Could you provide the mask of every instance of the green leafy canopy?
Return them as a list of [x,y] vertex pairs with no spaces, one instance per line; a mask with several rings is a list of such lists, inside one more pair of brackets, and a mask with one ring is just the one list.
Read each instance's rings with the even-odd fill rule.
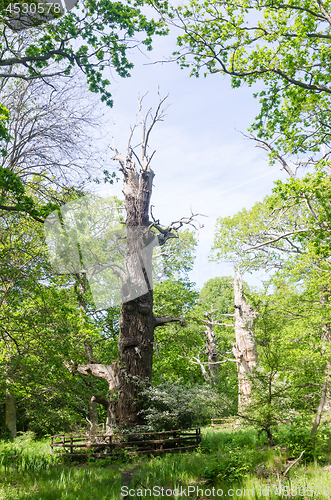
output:
[[258,137],[267,140],[274,140],[275,153],[288,153],[295,154],[306,151],[317,152],[321,144],[329,144],[331,81],[331,25],[330,2],[299,0],[292,2],[256,0],[237,0],[230,2],[220,0],[204,1],[192,0],[191,2],[174,10],[172,22],[182,29],[183,33],[178,38],[179,50],[176,54],[182,67],[190,67],[192,76],[223,73],[230,76],[233,88],[246,84],[250,86],[257,84],[258,91],[254,94],[260,101],[260,111],[253,124],[251,130],[257,132]]
[[141,8],[150,3],[143,0],[139,0],[132,2],[113,2],[109,0],[86,0],[78,3],[72,11],[66,13],[59,18],[24,31],[24,34],[11,29],[11,22],[6,17],[4,9],[0,10],[2,25],[0,37],[0,47],[2,54],[0,66],[4,70],[0,74],[0,78],[8,77],[29,79],[40,78],[47,78],[57,75],[69,76],[75,66],[82,70],[86,77],[89,88],[92,92],[99,92],[102,100],[108,105],[112,105],[111,95],[108,90],[109,80],[103,76],[106,68],[113,68],[122,77],[130,76],[130,71],[134,65],[128,60],[126,53],[128,48],[136,46],[139,42],[135,35],[143,34],[141,42],[151,51],[152,36],[156,34],[163,34],[167,32],[161,22],[150,19],[141,12]]

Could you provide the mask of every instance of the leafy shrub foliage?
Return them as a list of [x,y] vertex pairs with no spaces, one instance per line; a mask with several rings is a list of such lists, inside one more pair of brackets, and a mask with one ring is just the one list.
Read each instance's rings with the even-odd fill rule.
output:
[[317,432],[313,437],[311,434],[311,421],[297,416],[290,425],[280,428],[275,436],[276,439],[279,444],[285,446],[290,453],[290,458],[297,458],[304,449],[306,451],[301,459],[305,462],[310,462],[316,459],[321,459],[323,454],[322,451],[330,440],[330,431],[322,426],[321,425]]
[[178,380],[175,384],[168,381],[163,381],[160,385],[147,388],[142,391],[142,395],[147,401],[147,409],[142,411],[150,428],[156,431],[161,430],[170,430],[178,428],[189,428],[195,425],[209,423],[210,418],[221,416],[226,414],[229,403],[225,396],[221,396],[216,390],[206,384],[202,385],[181,385]]
[[249,471],[253,470],[254,466],[261,458],[258,454],[251,451],[249,453],[233,449],[229,449],[226,455],[223,455],[217,460],[212,461],[203,471],[203,477],[212,483],[218,480],[225,481],[229,483],[239,482],[246,476]]

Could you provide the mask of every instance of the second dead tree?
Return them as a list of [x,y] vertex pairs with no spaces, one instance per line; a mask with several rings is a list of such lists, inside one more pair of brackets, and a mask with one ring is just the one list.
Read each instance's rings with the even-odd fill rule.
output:
[[[323,323],[321,330],[321,339],[323,343],[323,353],[329,353],[328,359],[325,367],[324,374],[324,379],[322,384],[322,388],[319,403],[311,432],[311,435],[315,435],[320,424],[322,417],[324,411],[330,409],[329,382],[331,371],[330,351],[331,331],[331,327],[330,323]],[[326,306],[329,302],[330,291],[328,287],[324,286],[320,295],[320,302],[322,306]]]
[[236,270],[233,283],[235,303],[234,323],[235,335],[236,340],[233,344],[233,353],[237,362],[238,376],[238,413],[242,412],[246,404],[250,402],[251,387],[251,383],[249,376],[257,365],[258,355],[256,341],[254,337],[254,320],[257,314],[253,309],[251,304],[247,303],[243,290],[243,285],[240,273]]
[[[205,330],[201,332],[205,337],[205,345],[208,361],[207,360],[208,369],[208,373],[205,367],[199,356],[191,358],[191,362],[195,364],[199,364],[203,375],[206,381],[211,383],[212,385],[216,384],[219,373],[219,364],[229,361],[235,361],[231,359],[226,359],[219,362],[220,355],[217,351],[217,345],[219,338],[215,338],[215,333],[213,329],[214,326],[221,326],[232,327],[234,326],[226,323],[220,323],[216,321],[213,321],[212,317],[217,311],[212,308],[210,312],[205,312],[203,321],[205,324]],[[229,314],[228,316],[233,316]]]
[[[198,356],[191,358],[191,362],[195,364],[199,364],[205,380],[213,385],[216,383],[220,364],[231,361],[237,363],[238,379],[238,413],[242,412],[246,404],[250,402],[251,386],[251,382],[249,376],[257,365],[258,357],[256,341],[254,335],[254,321],[257,314],[246,300],[243,290],[242,278],[239,271],[236,271],[232,284],[234,291],[234,302],[235,310],[234,314],[221,314],[221,316],[234,317],[234,324],[221,323],[213,320],[212,317],[217,311],[212,308],[210,312],[205,312],[203,321],[206,329],[202,332],[205,336],[205,345],[208,359],[207,363],[203,363]],[[223,354],[217,352],[217,344],[218,340],[213,329],[214,326],[224,326],[234,328],[235,334],[235,342],[232,342],[232,352],[235,359],[225,358]],[[205,365],[208,364],[208,373],[204,365]]]

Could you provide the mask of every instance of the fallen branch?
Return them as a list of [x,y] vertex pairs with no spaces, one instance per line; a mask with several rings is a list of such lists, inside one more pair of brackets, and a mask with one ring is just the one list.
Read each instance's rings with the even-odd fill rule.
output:
[[306,450],[303,450],[299,457],[289,466],[283,474],[283,478],[286,477],[286,476],[290,470],[301,458],[305,451]]

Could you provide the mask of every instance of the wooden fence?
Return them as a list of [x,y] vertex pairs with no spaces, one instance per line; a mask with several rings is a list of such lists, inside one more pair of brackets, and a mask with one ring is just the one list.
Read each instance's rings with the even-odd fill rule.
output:
[[211,419],[211,423],[212,431],[216,428],[232,427],[230,428],[233,429],[235,425],[235,421],[231,417],[229,418],[217,418]]
[[145,454],[158,455],[163,453],[180,451],[193,450],[197,448],[201,441],[201,436],[200,427],[192,429],[167,431],[149,433],[129,434],[117,434],[113,435],[105,434],[101,434],[93,436],[79,435],[59,435],[51,436],[51,453],[57,456],[86,457],[90,456],[100,458],[113,457],[115,458],[121,455],[127,455],[131,456]]

